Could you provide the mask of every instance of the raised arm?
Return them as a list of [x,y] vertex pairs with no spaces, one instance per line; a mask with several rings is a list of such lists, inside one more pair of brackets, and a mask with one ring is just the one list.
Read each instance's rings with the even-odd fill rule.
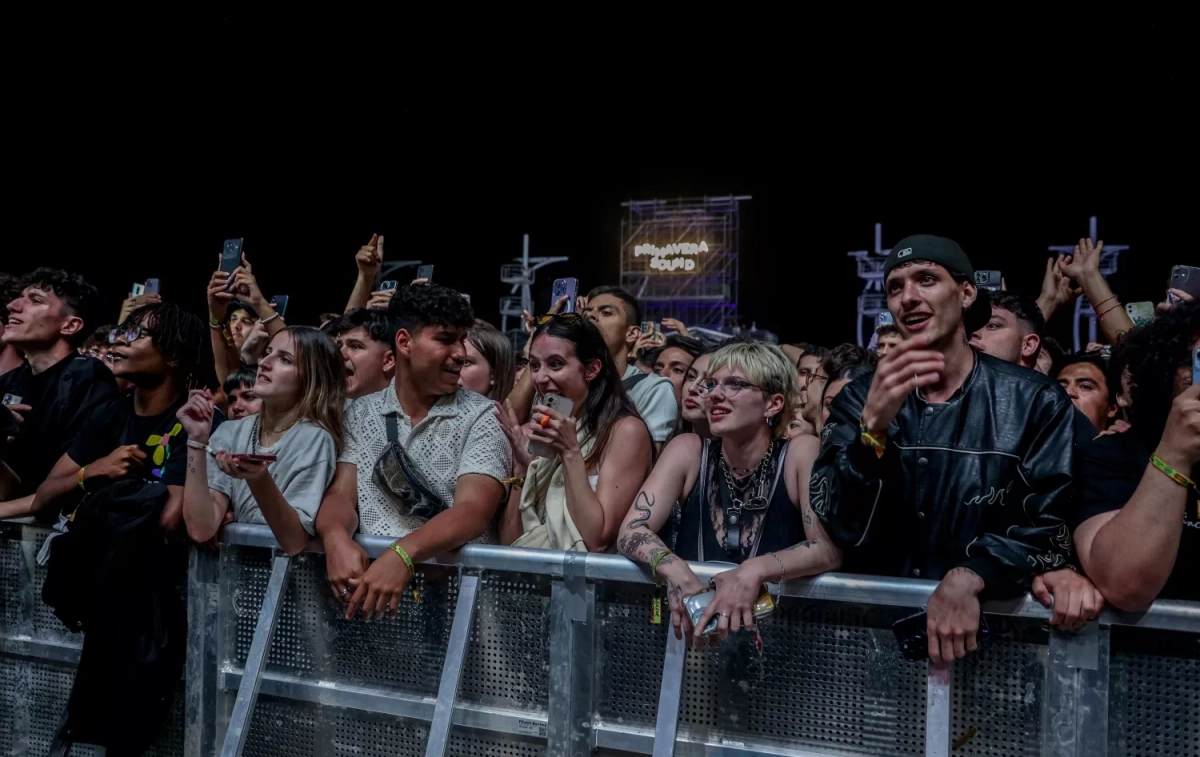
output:
[[344,312],[349,312],[355,309],[367,307],[370,300],[375,278],[382,263],[384,238],[380,235],[373,234],[370,241],[360,249],[356,255],[355,260],[358,271],[357,278]]
[[1122,335],[1133,328],[1133,323],[1107,282],[1100,273],[1099,266],[1103,244],[1102,240],[1094,245],[1090,239],[1084,238],[1076,246],[1073,255],[1061,258],[1058,264],[1064,273],[1072,278],[1081,286],[1086,297],[1096,312],[1099,325],[1107,343],[1114,345],[1118,343]]
[[618,551],[628,558],[650,568],[655,579],[666,583],[673,624],[677,639],[691,633],[691,624],[683,605],[683,598],[704,590],[705,586],[694,574],[686,562],[674,555],[657,534],[667,522],[675,505],[694,486],[698,475],[702,444],[698,436],[687,434],[675,438],[668,444],[635,499],[632,507],[622,523],[617,542]]
[[226,331],[225,320],[228,304],[235,296],[230,292],[226,292],[226,287],[229,281],[230,274],[217,270],[211,277],[207,291],[207,297],[209,314],[210,337],[214,358],[214,366],[218,385],[222,384],[227,377],[239,368],[239,359],[237,351]]
[[209,488],[207,451],[191,445],[208,445],[213,412],[211,400],[204,391],[193,391],[188,402],[178,411],[177,416],[188,437],[187,458],[187,470],[183,491],[182,514],[189,538],[200,544],[210,541],[216,534],[230,505],[229,496]]

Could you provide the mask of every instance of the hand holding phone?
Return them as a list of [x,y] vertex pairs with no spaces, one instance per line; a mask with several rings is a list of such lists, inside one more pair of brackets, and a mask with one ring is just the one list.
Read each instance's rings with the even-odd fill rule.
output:
[[1001,271],[995,270],[974,271],[974,281],[977,287],[992,292],[998,292],[1002,290],[1002,275]]
[[232,275],[235,270],[241,265],[243,252],[243,244],[244,240],[240,238],[225,240],[219,268],[220,271],[231,275],[231,277],[226,287],[226,292],[232,291],[233,286]]
[[273,454],[237,454],[232,456],[235,462],[240,462],[269,464],[277,461],[277,456]]
[[877,315],[876,328],[881,328],[879,327],[894,325],[894,320],[890,311],[882,311]]
[[1127,303],[1125,307],[1128,316],[1135,326],[1140,326],[1148,322],[1154,318],[1155,314],[1155,307],[1153,303],[1146,301]]
[[277,295],[272,298],[270,302],[275,311],[281,318],[285,318],[289,299],[289,295]]
[[1179,265],[1172,268],[1170,282],[1168,286],[1167,302],[1172,305],[1177,304],[1182,300],[1168,290],[1172,289],[1178,290],[1188,294],[1195,300],[1200,300],[1200,268],[1189,266]]
[[386,280],[381,283],[380,291],[391,291],[396,289],[398,285],[398,280]]
[[576,312],[576,302],[578,294],[578,280],[574,278],[562,278],[554,280],[552,288],[551,307],[552,309],[563,297],[567,298],[559,313],[572,313]]
[[[569,418],[573,409],[573,403],[570,399],[554,394],[547,394],[542,399],[541,404],[563,416]],[[547,458],[552,458],[559,454],[556,450],[543,443],[535,441],[530,441],[527,450],[531,455]]]
[[133,298],[138,297],[146,293],[144,284],[135,282],[131,285],[130,297]]
[[157,278],[150,278],[146,280],[144,287],[144,294],[149,295],[159,294],[160,280]]
[[416,278],[425,280],[425,283],[432,283],[434,267],[431,263],[430,265],[420,265],[417,270]]

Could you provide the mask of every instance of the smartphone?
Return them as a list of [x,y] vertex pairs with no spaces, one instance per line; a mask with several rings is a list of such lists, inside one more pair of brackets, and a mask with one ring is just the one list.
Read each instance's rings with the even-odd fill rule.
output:
[[879,328],[883,326],[894,325],[894,320],[890,311],[883,311],[877,314],[876,328]]
[[[219,270],[226,273],[232,274],[237,267],[241,265],[241,261],[243,249],[243,238],[225,240]],[[231,279],[225,290],[227,292],[232,291],[233,287],[233,283]]]
[[[1200,301],[1200,268],[1188,266],[1179,265],[1172,268],[1169,288],[1181,290],[1191,295],[1194,300]],[[1167,298],[1168,304],[1175,304],[1180,300],[1168,292]]]
[[271,298],[271,304],[274,308],[275,312],[282,318],[286,318],[286,312],[289,300],[289,295],[277,295]]
[[978,288],[990,291],[998,292],[1001,291],[1001,285],[1002,275],[1000,271],[996,270],[974,271],[974,281]]
[[646,335],[654,333],[660,330],[660,324],[653,321],[641,321],[641,330],[643,335]]
[[566,296],[567,300],[559,313],[574,313],[576,310],[576,301],[578,294],[578,280],[574,278],[560,278],[553,282],[552,289],[551,308],[563,297]]
[[157,278],[151,278],[146,280],[144,287],[144,294],[150,295],[159,294],[160,280]]
[[[1193,354],[1192,383],[1194,384],[1200,384],[1200,349],[1196,349]],[[19,402],[20,398],[19,397],[15,399]]]
[[140,283],[134,283],[131,287],[130,297],[136,297],[140,296],[145,293],[145,286]]
[[[546,394],[539,404],[543,405],[566,417],[570,417],[573,407],[573,403],[570,399],[554,394]],[[552,458],[558,453],[554,450],[537,442],[531,441],[528,447],[528,452],[539,457]]]
[[1155,307],[1153,303],[1146,301],[1128,303],[1124,306],[1129,317],[1135,326],[1140,326],[1148,322],[1154,318],[1155,314]]
[[[688,614],[693,627],[697,625],[705,610],[715,596],[715,591],[711,590],[687,597],[684,601],[685,610]],[[756,620],[767,617],[777,608],[774,601],[764,585],[759,597],[752,607],[752,614]],[[717,631],[719,618],[714,616],[702,632],[702,635],[711,635]]]
[[5,394],[2,401],[0,404],[7,406],[21,404],[23,397],[12,394]]
[[395,290],[399,283],[395,280],[386,280],[381,283],[380,291],[388,291]]
[[424,279],[431,283],[433,278],[434,266],[430,264],[431,265],[422,265],[418,267],[416,278],[419,279]]
[[277,461],[277,456],[272,454],[238,454],[232,456],[235,461],[239,461],[259,463],[273,463]]
[[[920,661],[928,658],[927,614],[923,611],[914,615],[902,619],[893,623],[893,631],[897,639],[903,658],[908,661]],[[982,642],[990,639],[990,629],[985,618],[981,613],[977,640]]]

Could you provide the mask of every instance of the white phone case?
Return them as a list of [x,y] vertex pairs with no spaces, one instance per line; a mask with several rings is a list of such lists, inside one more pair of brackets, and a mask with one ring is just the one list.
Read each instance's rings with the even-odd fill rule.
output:
[[[555,411],[565,417],[570,417],[573,407],[573,402],[569,399],[558,395],[550,394],[542,398],[541,404]],[[555,450],[537,442],[531,441],[528,447],[528,453],[541,457],[550,458],[557,454]]]

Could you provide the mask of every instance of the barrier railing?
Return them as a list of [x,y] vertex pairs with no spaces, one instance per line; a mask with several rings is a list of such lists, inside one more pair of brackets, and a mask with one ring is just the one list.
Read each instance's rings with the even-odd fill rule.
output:
[[[642,569],[617,556],[473,546],[419,566],[414,582],[423,600],[406,595],[397,619],[346,621],[329,591],[319,549],[287,559],[266,528],[234,523],[226,529],[221,554],[193,551],[189,584],[189,655],[180,701],[153,755],[388,755],[708,755],[1189,755],[1200,753],[1200,604],[1160,601],[1144,614],[1106,613],[1077,635],[1046,627],[1049,612],[1030,599],[986,605],[993,639],[963,662],[940,669],[901,660],[890,623],[924,605],[935,582],[838,575],[784,583],[779,612],[761,624],[762,650],[741,641],[688,652],[663,625],[650,624],[653,584]],[[33,560],[45,532],[39,527],[5,524],[0,541],[0,754],[45,755],[62,711],[80,645],[39,602],[41,571]],[[359,538],[371,558],[380,555],[390,539]],[[721,566],[696,565],[701,580],[722,570]],[[70,755],[95,753],[77,745]]]

